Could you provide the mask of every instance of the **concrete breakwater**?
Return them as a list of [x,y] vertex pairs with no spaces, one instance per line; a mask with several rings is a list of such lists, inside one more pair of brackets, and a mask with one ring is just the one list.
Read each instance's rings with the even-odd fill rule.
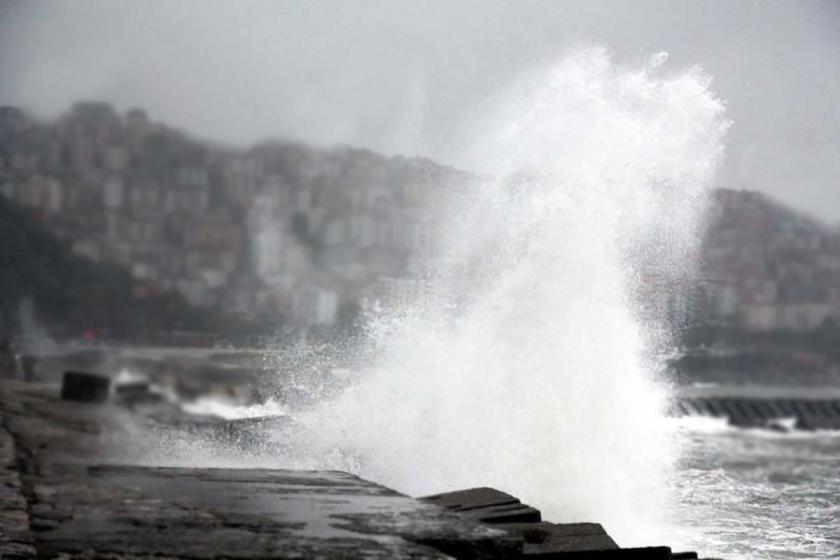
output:
[[727,419],[732,426],[753,428],[817,430],[840,430],[840,390],[832,388],[740,387],[736,388],[711,387],[686,389],[673,403],[672,412],[675,416],[694,416]]
[[273,434],[277,428],[268,421],[237,423],[182,418],[179,427],[139,414],[98,389],[108,379],[81,373],[72,375],[62,391],[56,385],[0,380],[0,486],[4,500],[0,504],[0,558],[131,559],[244,558],[522,558],[551,559],[555,558],[671,560],[697,558],[696,553],[675,553],[668,547],[620,548],[598,523],[557,524],[544,521],[540,511],[503,492],[489,488],[478,488],[415,499],[348,473],[333,471],[308,471],[242,466],[234,468],[152,464],[138,452],[145,435],[159,436],[189,423],[191,434],[228,432],[230,442],[244,443],[234,432],[246,429],[252,441],[266,425]]

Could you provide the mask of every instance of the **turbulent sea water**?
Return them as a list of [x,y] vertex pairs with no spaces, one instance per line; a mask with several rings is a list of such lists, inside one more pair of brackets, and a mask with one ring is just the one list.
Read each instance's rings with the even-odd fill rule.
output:
[[779,560],[797,558],[840,559],[840,432],[803,432],[777,433],[765,430],[747,430],[728,427],[722,421],[693,418],[678,422],[675,428],[684,445],[684,454],[673,480],[673,522],[679,527],[676,539],[682,547],[694,549],[706,556],[737,560]]

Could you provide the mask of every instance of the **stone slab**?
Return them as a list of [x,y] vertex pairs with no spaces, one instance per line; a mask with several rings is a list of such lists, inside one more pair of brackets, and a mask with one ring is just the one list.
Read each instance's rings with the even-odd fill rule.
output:
[[460,512],[483,508],[516,504],[521,504],[520,500],[511,495],[493,488],[485,487],[479,487],[468,489],[443,493],[423,497],[422,500],[451,510]]
[[423,497],[422,500],[489,524],[508,523],[535,523],[541,521],[541,513],[534,508],[522,503],[516,498],[504,492],[488,487],[475,488]]
[[338,472],[249,469],[207,469],[106,466],[53,465],[35,487],[35,499],[39,506],[31,513],[36,545],[42,555],[81,554],[88,550],[195,558],[307,558],[324,557],[416,558],[483,557],[522,550],[515,539],[503,539],[499,532],[346,473]]

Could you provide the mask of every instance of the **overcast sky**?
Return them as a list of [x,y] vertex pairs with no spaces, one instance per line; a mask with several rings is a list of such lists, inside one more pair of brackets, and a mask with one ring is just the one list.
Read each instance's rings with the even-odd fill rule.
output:
[[840,2],[776,1],[543,1],[500,0],[334,1],[239,1],[0,0],[0,104],[20,105],[44,117],[58,115],[79,99],[109,99],[119,108],[142,106],[155,118],[209,138],[244,144],[268,137],[296,138],[316,144],[351,144],[381,151],[448,160],[467,139],[460,124],[475,118],[484,103],[518,77],[582,45],[603,44],[620,63],[634,64],[661,50],[669,53],[668,68],[677,69],[699,64],[714,78],[713,89],[725,100],[732,125],[720,187],[760,189],[823,218],[840,223]]

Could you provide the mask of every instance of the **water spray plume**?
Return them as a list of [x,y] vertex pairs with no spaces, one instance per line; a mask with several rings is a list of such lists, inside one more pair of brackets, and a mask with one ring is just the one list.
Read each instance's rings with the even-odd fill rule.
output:
[[334,401],[322,403],[299,418],[320,440],[307,442],[307,466],[350,470],[413,495],[481,485],[497,486],[538,507],[552,521],[600,521],[626,546],[660,536],[666,484],[676,453],[662,419],[668,391],[654,380],[655,361],[649,327],[639,315],[639,279],[651,274],[676,279],[690,270],[708,188],[720,159],[727,126],[722,103],[709,91],[709,79],[698,70],[667,74],[662,53],[636,68],[616,66],[602,49],[587,49],[568,57],[542,74],[517,85],[488,120],[494,124],[475,142],[475,153],[495,179],[453,197],[442,234],[445,244],[438,260],[440,290],[459,303],[455,310],[417,307],[379,332],[380,352],[354,385]]

